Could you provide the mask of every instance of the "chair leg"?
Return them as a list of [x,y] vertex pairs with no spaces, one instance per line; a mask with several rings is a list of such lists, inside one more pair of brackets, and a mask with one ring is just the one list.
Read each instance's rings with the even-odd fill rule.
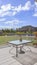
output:
[[26,49],[22,48],[26,51],[29,51],[27,50],[28,48],[30,52],[32,52],[31,48],[30,47],[24,48]]

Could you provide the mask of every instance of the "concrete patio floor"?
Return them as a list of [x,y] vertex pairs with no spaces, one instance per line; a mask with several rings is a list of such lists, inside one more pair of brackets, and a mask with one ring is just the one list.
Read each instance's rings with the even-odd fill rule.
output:
[[[8,47],[6,47],[1,48],[0,46],[0,65],[31,65],[33,64],[30,64],[31,60],[33,63],[33,60],[35,60],[33,65],[35,65],[37,65],[37,48],[35,48],[30,46],[30,47],[32,51],[33,52],[31,52],[27,50],[25,53],[26,54],[18,54],[18,58],[15,57],[15,56],[16,49],[14,48],[12,49],[12,53],[10,55],[9,50],[12,48],[10,47],[6,46]],[[25,48],[26,48],[26,47],[25,46]],[[21,60],[21,61],[20,62],[20,60]]]

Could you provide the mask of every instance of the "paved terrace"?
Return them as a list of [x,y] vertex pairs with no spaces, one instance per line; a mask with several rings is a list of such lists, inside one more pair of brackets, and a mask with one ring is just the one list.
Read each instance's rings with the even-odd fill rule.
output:
[[7,46],[3,46],[5,47],[0,47],[0,65],[37,65],[37,48],[31,47],[29,46],[31,48],[32,52],[30,52],[30,51],[27,47],[27,46],[23,47],[27,50],[26,51],[24,54],[18,54],[18,57],[16,59],[15,54],[16,50],[17,49],[13,48],[10,55],[9,51],[11,47]]

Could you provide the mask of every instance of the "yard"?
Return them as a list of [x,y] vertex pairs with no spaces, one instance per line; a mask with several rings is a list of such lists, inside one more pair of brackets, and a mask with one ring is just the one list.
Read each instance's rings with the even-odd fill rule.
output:
[[[9,41],[13,40],[17,40],[20,39],[19,35],[14,35],[12,36],[0,36],[0,45],[5,44]],[[33,41],[34,42],[32,43],[37,42],[37,40],[34,39],[36,38],[32,36],[30,37],[31,36],[26,36],[22,35],[22,39],[26,39],[24,40],[28,39]]]
[[[6,46],[5,47],[2,47],[3,46],[3,44],[6,44],[8,41],[10,41],[10,40],[17,40],[17,39],[20,39],[20,37],[18,35],[13,35],[13,36],[0,36],[0,65],[34,65],[37,64],[37,48],[33,47],[33,46],[24,46],[24,49],[26,49],[25,54],[20,54],[20,53],[18,53],[18,57],[15,56],[16,55],[16,49],[11,46],[8,46],[8,47]],[[36,41],[37,42],[37,40],[35,40],[35,37],[32,36],[22,36],[22,39],[25,39],[26,40],[26,39],[28,40],[29,39],[33,41],[30,45],[32,45],[32,43],[34,43]],[[11,55],[9,51],[11,48],[13,48],[12,50],[12,54]],[[28,49],[28,47],[30,48]],[[31,51],[29,49],[31,49]],[[33,51],[31,52],[31,51]],[[2,45],[2,46],[1,45]],[[27,52],[26,52],[27,51]],[[21,60],[22,59],[22,60]]]

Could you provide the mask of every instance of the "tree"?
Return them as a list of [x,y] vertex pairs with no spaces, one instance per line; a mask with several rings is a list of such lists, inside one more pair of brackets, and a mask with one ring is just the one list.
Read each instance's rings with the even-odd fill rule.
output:
[[37,39],[37,32],[32,33],[34,34],[36,39]]

